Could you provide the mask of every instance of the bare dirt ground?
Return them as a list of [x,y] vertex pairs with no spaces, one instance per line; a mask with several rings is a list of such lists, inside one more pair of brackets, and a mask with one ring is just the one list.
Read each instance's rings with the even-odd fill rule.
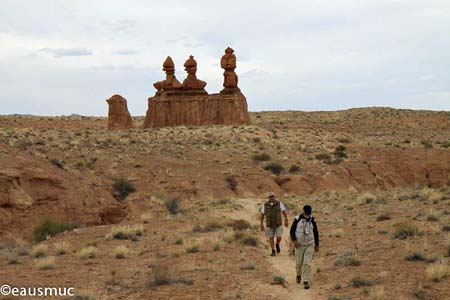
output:
[[[12,285],[30,285],[75,286],[79,299],[310,299],[316,300],[385,299],[445,299],[450,292],[448,261],[450,252],[450,116],[448,112],[413,111],[384,108],[368,108],[334,112],[264,112],[251,114],[252,126],[177,127],[143,130],[139,128],[114,132],[106,131],[106,118],[0,116],[0,279]],[[296,284],[294,262],[284,242],[281,255],[270,258],[267,242],[258,228],[258,209],[269,191],[274,191],[288,208],[290,221],[306,202],[313,206],[321,235],[321,249],[313,262],[313,284],[309,292]],[[56,231],[65,231],[62,225],[70,225],[65,232],[53,233],[36,242],[36,228],[45,216],[56,223]],[[171,214],[171,203],[180,205],[175,214]],[[274,277],[284,279],[284,285],[275,284]],[[142,124],[142,117],[137,117],[134,124]],[[289,239],[285,229],[284,241]]]

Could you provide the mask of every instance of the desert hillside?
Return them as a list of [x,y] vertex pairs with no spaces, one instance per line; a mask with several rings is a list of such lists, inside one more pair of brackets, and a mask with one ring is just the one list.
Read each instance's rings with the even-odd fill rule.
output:
[[[448,273],[450,206],[450,113],[379,108],[363,108],[332,112],[251,112],[252,126],[173,127],[142,130],[143,117],[134,117],[135,129],[108,132],[106,117],[60,117],[0,116],[0,273],[0,278],[11,278],[10,284],[72,284],[78,289],[81,299],[212,299],[324,299],[333,300],[356,299],[443,299],[450,293]],[[322,237],[322,249],[315,259],[313,288],[306,293],[296,285],[293,276],[294,265],[288,251],[289,243],[283,244],[283,256],[271,258],[262,234],[258,230],[257,210],[271,190],[288,206],[290,219],[308,202],[314,206]],[[42,217],[68,225],[64,229],[36,238]],[[432,276],[440,268],[447,269],[438,279]]]

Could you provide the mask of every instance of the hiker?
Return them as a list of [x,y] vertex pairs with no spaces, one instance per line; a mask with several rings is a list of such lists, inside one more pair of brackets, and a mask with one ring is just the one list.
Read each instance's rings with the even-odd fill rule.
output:
[[284,223],[285,227],[288,227],[288,220],[285,207],[281,202],[275,199],[275,195],[272,191],[269,195],[269,200],[265,203],[263,205],[260,211],[261,213],[261,231],[264,231],[264,224],[263,226],[264,216],[266,219],[266,226],[265,233],[271,247],[271,256],[275,256],[274,241],[276,235],[276,253],[281,253],[280,244],[282,237],[283,230],[282,217],[282,213],[284,216]]
[[312,207],[309,205],[304,205],[302,214],[296,216],[290,229],[290,236],[295,248],[296,268],[296,282],[300,283],[303,277],[304,288],[308,290],[310,286],[311,266],[313,258],[313,251],[319,251],[319,233],[315,219],[312,215]]

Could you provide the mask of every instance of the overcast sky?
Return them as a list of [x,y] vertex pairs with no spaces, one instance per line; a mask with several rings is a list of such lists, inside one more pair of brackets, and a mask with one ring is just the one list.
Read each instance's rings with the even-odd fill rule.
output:
[[239,86],[246,96],[251,111],[272,110],[334,110],[355,107],[378,106],[419,109],[450,110],[450,0],[306,0],[276,1],[254,0],[190,1],[182,0],[162,1],[150,0],[118,1],[114,0],[58,1],[0,0],[0,114],[20,113],[24,114],[57,115],[76,113],[86,115],[107,115],[106,99],[116,93],[125,96],[132,115],[144,115],[147,108],[147,98],[155,93],[152,83],[163,79],[162,64],[167,55],[171,55],[175,63],[177,77],[181,82],[185,77],[183,62],[192,54],[198,62],[198,78],[207,81],[207,91],[214,94],[222,88],[223,77],[219,62],[226,46],[234,47],[238,62],[236,71],[239,77]]

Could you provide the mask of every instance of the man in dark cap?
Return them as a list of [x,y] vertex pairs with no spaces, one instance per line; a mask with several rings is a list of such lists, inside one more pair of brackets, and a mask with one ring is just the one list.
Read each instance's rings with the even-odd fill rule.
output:
[[311,267],[314,250],[319,252],[319,233],[315,219],[312,215],[312,207],[309,205],[304,205],[302,214],[295,217],[290,230],[290,236],[295,248],[296,266],[296,282],[300,283],[303,276],[304,288],[309,289],[310,285]]

